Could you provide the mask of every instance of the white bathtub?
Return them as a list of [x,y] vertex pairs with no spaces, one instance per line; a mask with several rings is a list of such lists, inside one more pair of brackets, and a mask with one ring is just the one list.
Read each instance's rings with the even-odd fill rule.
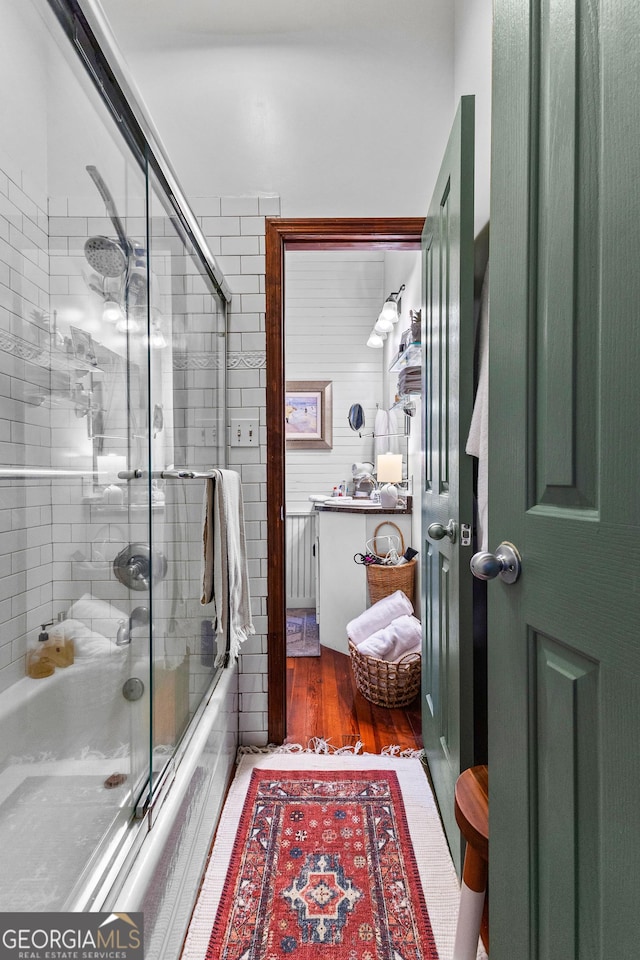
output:
[[132,861],[128,871],[121,870],[105,899],[95,907],[120,912],[142,911],[144,915],[145,939],[145,955],[156,960],[178,960],[206,864],[211,842],[234,766],[238,742],[238,688],[237,669],[235,665],[223,671],[208,703],[204,708],[177,768],[175,778],[164,802],[153,818],[152,826]]
[[[184,737],[185,744],[176,754],[175,775],[163,801],[138,821],[132,819],[133,804],[149,774],[149,682],[147,662],[133,656],[131,647],[113,647],[107,656],[82,660],[43,679],[24,678],[0,695],[0,843],[4,868],[0,872],[0,910],[108,909],[109,902],[126,902],[129,910],[145,909],[148,916],[146,943],[161,931],[163,893],[182,850],[173,848],[177,810],[202,850],[190,843],[189,863],[180,864],[186,883],[172,897],[193,902],[208,847],[207,833],[213,830],[237,746],[237,669],[224,671]],[[124,698],[121,687],[130,676],[137,676],[146,686],[142,698],[132,702]],[[104,781],[116,774],[127,778],[117,787],[107,787]],[[174,956],[156,949],[149,956]],[[173,920],[167,930],[180,930]]]
[[[113,653],[98,658],[78,659],[68,668],[57,668],[52,676],[39,679],[24,677],[0,694],[0,770],[11,757],[25,761],[38,759],[72,759],[88,751],[110,755],[129,744],[132,725],[148,707],[147,693],[138,703],[127,702],[122,693],[122,685],[132,671],[127,648],[113,646]],[[148,668],[137,664],[137,671],[148,689]]]

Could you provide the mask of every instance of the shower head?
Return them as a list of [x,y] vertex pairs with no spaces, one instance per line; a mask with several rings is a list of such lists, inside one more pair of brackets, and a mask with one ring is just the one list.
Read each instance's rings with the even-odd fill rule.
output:
[[108,215],[112,222],[123,250],[127,253],[130,251],[130,245],[123,226],[119,216],[112,196],[105,182],[96,167],[92,165],[87,165],[86,169],[97,188],[105,204]]
[[89,265],[103,277],[112,278],[119,277],[126,271],[128,264],[128,259],[120,244],[112,239],[102,236],[95,236],[88,238],[84,245],[84,253]]
[[104,236],[91,237],[85,242],[84,249],[85,256],[91,267],[104,277],[113,278],[121,276],[127,270],[131,253],[131,246],[117,212],[113,198],[105,182],[97,169],[94,165],[87,165],[86,169],[97,188],[105,204],[107,212],[116,232],[119,242]]

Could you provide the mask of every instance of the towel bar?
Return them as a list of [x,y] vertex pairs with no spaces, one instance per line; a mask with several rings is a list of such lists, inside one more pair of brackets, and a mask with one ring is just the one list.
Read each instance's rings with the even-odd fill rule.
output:
[[150,474],[146,471],[137,469],[130,471],[122,471],[118,473],[118,478],[123,480],[142,479],[146,479],[150,476],[154,479],[214,479],[216,470],[201,472],[185,469],[173,469],[158,471],[154,471]]
[[[86,470],[35,468],[0,468],[0,479],[59,479],[91,477],[99,474],[99,470]],[[212,479],[215,475],[215,470],[200,472],[184,468],[171,470],[153,471],[150,475],[152,479]],[[123,471],[118,472],[118,478],[122,480],[145,479],[149,477],[149,472],[138,469]]]

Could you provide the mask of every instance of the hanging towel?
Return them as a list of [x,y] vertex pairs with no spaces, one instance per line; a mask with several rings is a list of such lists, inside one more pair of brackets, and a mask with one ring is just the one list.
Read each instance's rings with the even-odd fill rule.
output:
[[467,454],[478,458],[477,521],[477,537],[478,549],[484,551],[488,550],[488,442],[489,420],[488,395],[489,385],[489,267],[487,266],[483,283],[478,324],[478,382],[471,423],[465,450]]
[[235,471],[221,470],[222,488],[222,517],[226,531],[230,634],[231,646],[230,650],[232,659],[237,659],[240,645],[251,634],[256,634],[252,620],[249,585],[242,490],[240,475]]
[[212,615],[216,644],[216,654],[214,665],[224,664],[226,658],[227,638],[226,625],[228,621],[228,578],[225,536],[221,516],[222,509],[221,472],[214,469],[212,478],[205,479],[203,505],[203,539],[201,604],[206,605],[212,603],[213,607]]
[[347,635],[357,647],[375,632],[387,626],[396,618],[405,615],[410,615],[414,612],[412,603],[402,591],[399,590],[377,602],[347,624]]
[[214,542],[216,530],[214,508],[215,477],[205,479],[203,506],[203,530],[202,587],[201,604],[206,605],[214,599]]
[[379,408],[376,413],[374,424],[374,458],[389,451],[388,445],[389,423],[389,416],[388,411]]
[[394,406],[388,412],[388,429],[389,435],[387,451],[396,454],[403,453],[402,443],[405,429],[405,423],[404,425],[405,415],[403,409],[399,406]]
[[388,410],[377,410],[374,426],[374,457],[387,453],[401,453],[401,441],[404,436],[404,413],[401,407],[393,407]]
[[[200,505],[192,499],[193,487],[186,483],[176,483],[167,485],[165,493],[165,525],[171,544],[172,562],[169,566],[166,581],[168,595],[170,600],[167,618],[155,618],[156,630],[154,642],[154,664],[170,670],[180,665],[189,650],[196,650],[200,639],[201,614],[198,602],[200,598],[197,594],[197,564],[194,570],[193,542],[190,533],[190,521],[198,522]],[[159,653],[163,653],[163,662],[159,663]]]
[[216,666],[226,660],[226,641],[229,636],[229,654],[232,661],[239,655],[241,643],[251,634],[255,633],[251,613],[241,481],[238,472],[227,470],[216,470],[212,479],[205,482],[203,510],[203,584],[201,604],[214,603],[217,646]]

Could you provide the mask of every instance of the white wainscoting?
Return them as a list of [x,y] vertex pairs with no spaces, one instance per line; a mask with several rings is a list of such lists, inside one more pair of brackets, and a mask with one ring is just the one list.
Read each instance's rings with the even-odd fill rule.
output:
[[287,512],[286,521],[286,586],[287,608],[316,607],[316,562],[314,551],[316,536],[316,512]]

